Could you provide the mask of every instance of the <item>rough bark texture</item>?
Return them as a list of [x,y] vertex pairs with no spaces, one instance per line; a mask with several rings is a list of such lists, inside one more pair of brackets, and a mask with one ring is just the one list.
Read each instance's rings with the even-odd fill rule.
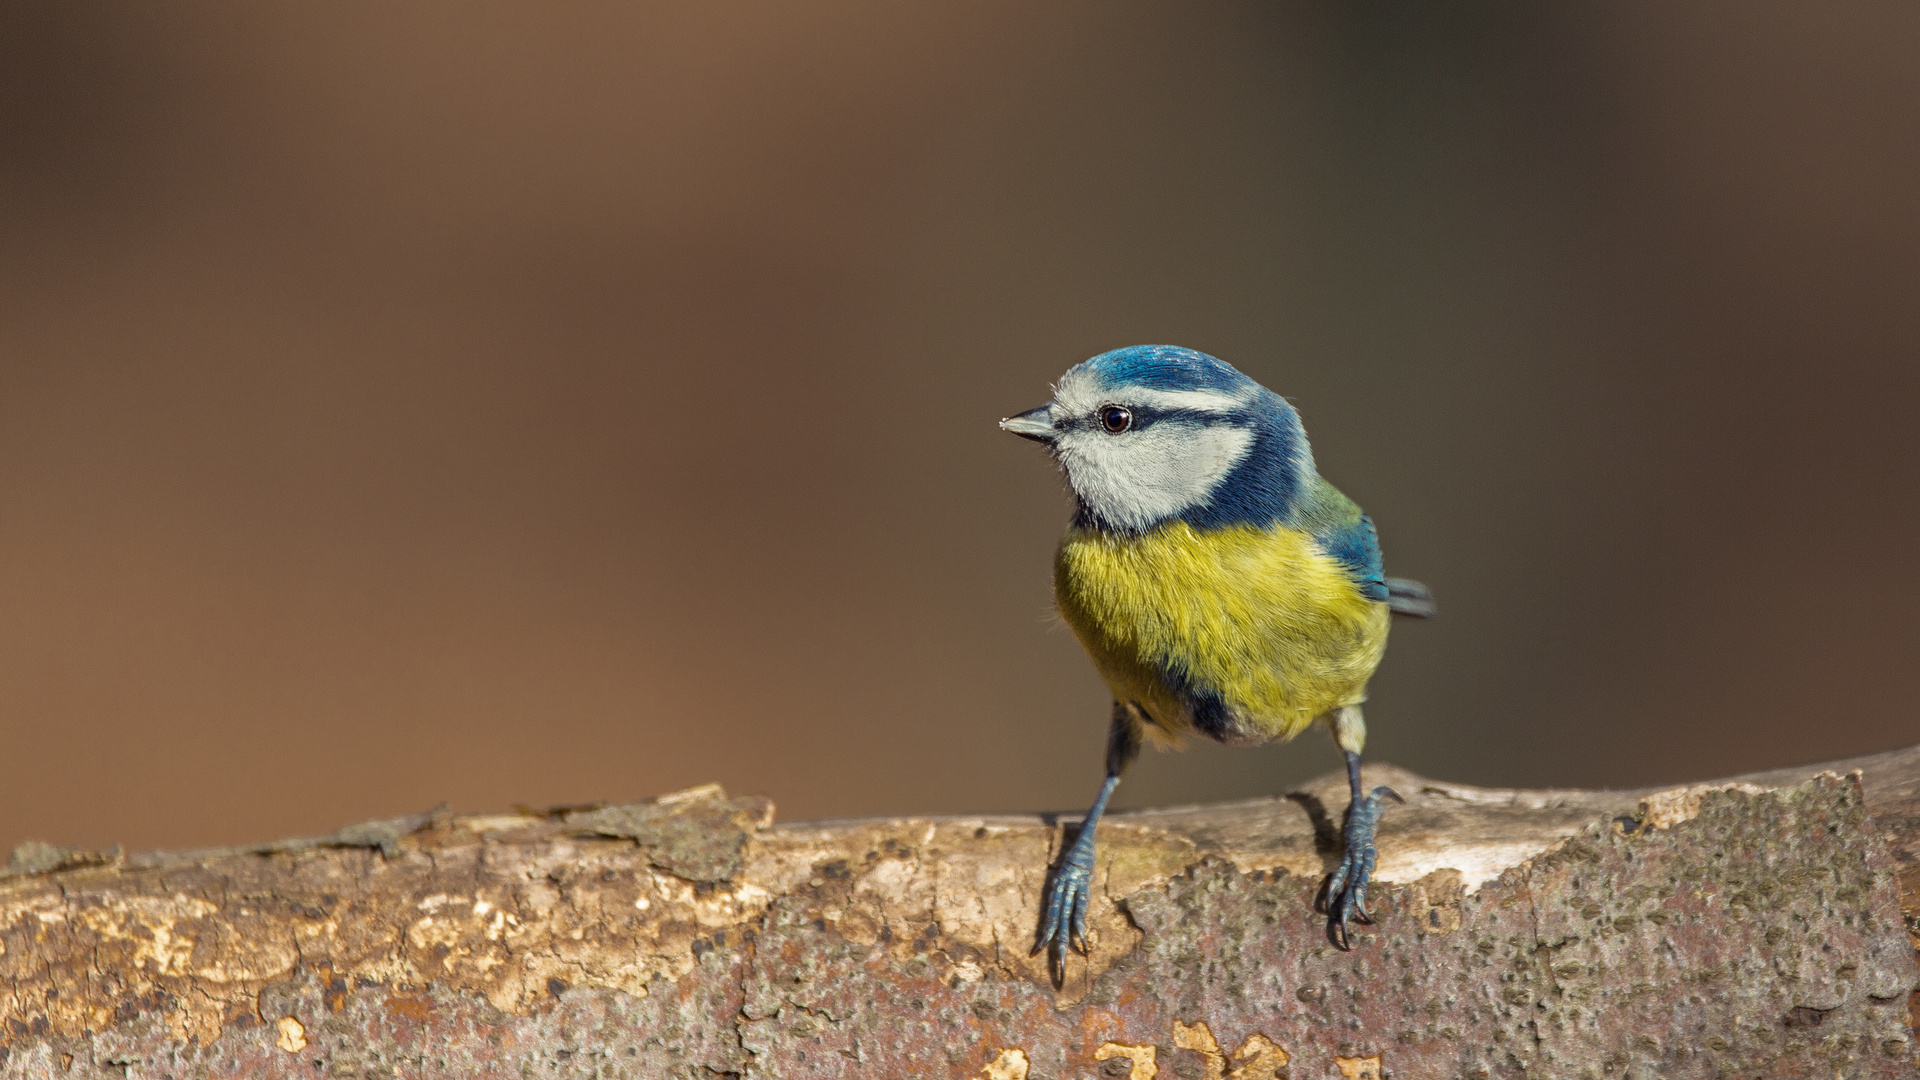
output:
[[1369,772],[1409,797],[1385,817],[1375,925],[1350,954],[1331,949],[1311,902],[1333,854],[1344,785],[1337,776],[1277,799],[1113,815],[1103,827],[1093,955],[1071,960],[1058,987],[1029,949],[1046,871],[1073,822],[1035,816],[771,824],[771,805],[702,788],[639,805],[468,817],[428,814],[250,850],[128,857],[23,844],[0,883],[0,1077],[694,1077],[1249,1078],[1912,1076],[1920,895],[1920,747],[1879,756],[1663,792],[1497,791],[1432,782],[1382,766]]

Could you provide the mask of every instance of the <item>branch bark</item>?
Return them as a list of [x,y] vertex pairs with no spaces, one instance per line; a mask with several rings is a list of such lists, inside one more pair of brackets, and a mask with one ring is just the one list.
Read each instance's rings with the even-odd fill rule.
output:
[[1044,816],[910,818],[773,825],[771,804],[705,787],[636,805],[477,816],[427,814],[249,849],[132,856],[22,845],[0,883],[0,1077],[713,1077],[1211,1078],[1913,1076],[1920,931],[1920,746],[1887,754],[1664,791],[1492,790],[1435,782],[1381,765],[1368,771],[1409,798],[1386,816],[1372,926],[1351,954],[1332,949],[1310,904],[1334,853],[1345,781],[1333,775],[1279,799],[1115,814],[1103,825],[1092,955],[1071,960],[1058,987],[1030,949],[1045,872],[1074,821]]

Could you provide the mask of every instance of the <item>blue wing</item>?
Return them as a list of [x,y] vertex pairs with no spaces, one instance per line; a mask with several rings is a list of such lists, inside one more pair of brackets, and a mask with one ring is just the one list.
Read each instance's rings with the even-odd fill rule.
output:
[[1360,592],[1370,600],[1385,602],[1390,600],[1390,591],[1384,575],[1382,557],[1374,524],[1359,506],[1322,477],[1317,479],[1308,497],[1301,505],[1298,524],[1314,537],[1324,551],[1342,565]]
[[1328,554],[1344,567],[1359,591],[1370,600],[1386,602],[1394,614],[1422,618],[1431,617],[1436,609],[1429,590],[1420,582],[1384,576],[1382,558],[1374,523],[1358,506],[1322,478],[1315,487],[1311,501],[1304,506],[1300,523]]
[[1314,535],[1328,553],[1343,565],[1361,593],[1369,599],[1377,601],[1389,601],[1389,590],[1385,580],[1381,554],[1375,526],[1366,514],[1359,513],[1354,517],[1341,523],[1331,523],[1322,530],[1315,530]]

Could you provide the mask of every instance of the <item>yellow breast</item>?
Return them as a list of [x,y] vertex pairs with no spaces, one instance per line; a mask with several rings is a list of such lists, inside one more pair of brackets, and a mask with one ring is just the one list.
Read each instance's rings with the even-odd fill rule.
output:
[[1387,606],[1362,596],[1344,568],[1299,529],[1238,526],[1204,532],[1174,521],[1139,536],[1126,537],[1075,527],[1063,538],[1056,561],[1055,596],[1059,612],[1076,633],[1118,700],[1140,702],[1156,725],[1175,736],[1191,729],[1191,704],[1166,672],[1184,672],[1188,683],[1219,696],[1249,736],[1288,739],[1328,710],[1360,702],[1384,651],[1389,617]]

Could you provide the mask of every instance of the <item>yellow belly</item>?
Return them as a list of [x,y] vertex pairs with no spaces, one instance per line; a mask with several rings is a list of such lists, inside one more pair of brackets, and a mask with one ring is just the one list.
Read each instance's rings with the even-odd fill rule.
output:
[[1154,724],[1175,737],[1192,729],[1190,701],[1163,674],[1169,670],[1184,671],[1189,682],[1220,697],[1246,736],[1256,739],[1290,738],[1327,711],[1364,700],[1366,685],[1384,653],[1389,617],[1387,605],[1362,596],[1342,565],[1324,553],[1308,535],[1295,529],[1239,526],[1203,533],[1180,521],[1132,538],[1072,527],[1063,539],[1056,560],[1055,597],[1060,614],[1074,630],[1118,701],[1140,703]]

